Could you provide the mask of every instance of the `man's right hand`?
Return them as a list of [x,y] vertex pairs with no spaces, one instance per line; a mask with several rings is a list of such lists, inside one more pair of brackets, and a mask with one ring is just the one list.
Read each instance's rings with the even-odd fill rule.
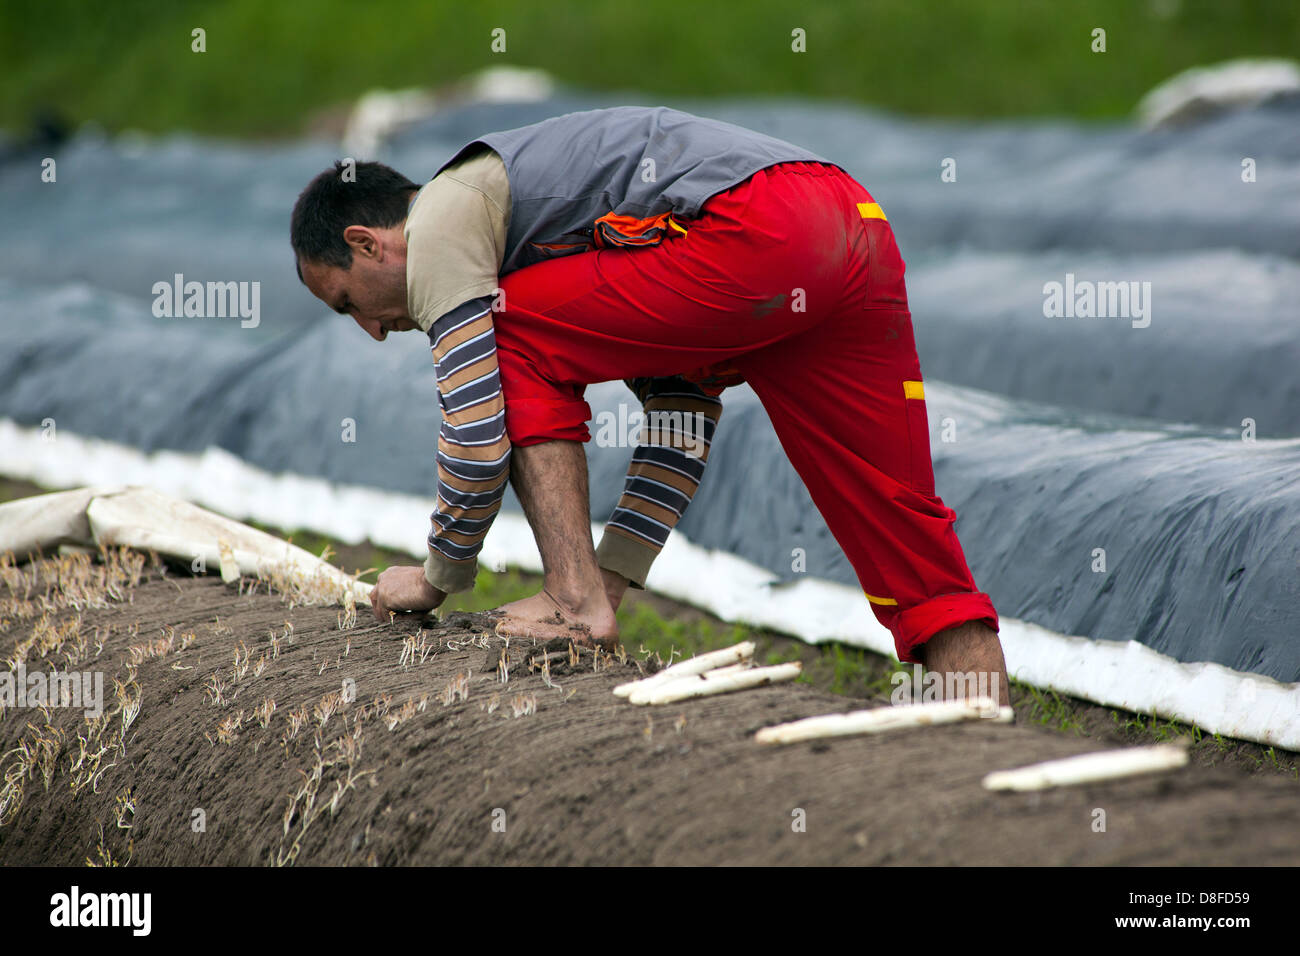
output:
[[446,598],[446,593],[432,586],[426,579],[423,566],[394,566],[381,573],[370,595],[371,604],[378,622],[387,623],[392,612],[428,612],[438,607]]
[[612,608],[616,613],[629,586],[628,579],[602,567],[601,571],[605,592]]

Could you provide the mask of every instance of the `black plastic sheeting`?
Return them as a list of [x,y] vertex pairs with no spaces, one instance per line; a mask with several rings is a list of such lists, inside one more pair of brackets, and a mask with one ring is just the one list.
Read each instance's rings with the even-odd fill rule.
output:
[[[1084,409],[1241,429],[1249,418],[1258,437],[1288,437],[1300,434],[1300,263],[1280,257],[1248,254],[1235,249],[1217,249],[1162,256],[1060,251],[1032,255],[1002,252],[960,253],[909,271],[909,298],[925,375],[1018,397]],[[1065,283],[1068,274],[1089,282],[1125,280],[1150,282],[1151,314],[1141,319],[1043,316],[1045,282]],[[1300,233],[1300,210],[1296,210],[1296,231]]]
[[[1183,661],[1210,661],[1288,681],[1300,680],[1300,441],[1272,440],[1300,434],[1296,320],[1300,307],[1300,112],[1279,108],[1232,115],[1186,131],[1150,133],[1117,126],[921,123],[834,105],[677,102],[673,105],[785,136],[844,163],[885,206],[909,264],[909,286],[924,371],[939,492],[959,516],[958,529],[973,571],[1002,614],[1100,640],[1136,640]],[[152,450],[200,451],[215,444],[259,467],[432,496],[437,410],[427,339],[415,333],[393,336],[381,347],[310,297],[297,281],[287,240],[288,213],[298,189],[336,157],[332,145],[230,146],[179,137],[148,141],[79,136],[56,154],[58,182],[44,185],[34,158],[0,165],[0,192],[10,227],[0,238],[0,414],[32,426],[51,416],[60,429]],[[706,478],[681,527],[692,542],[736,553],[790,580],[793,548],[806,552],[807,574],[855,585],[852,572],[783,454],[752,392],[730,389]],[[616,100],[586,97],[524,106],[472,106],[435,118],[402,135],[382,157],[418,181],[475,134]],[[1042,286],[1069,273],[1082,280],[1152,282],[1151,323],[1138,329],[1126,318],[1047,318]],[[260,320],[154,318],[152,286],[179,273],[188,281],[260,281]],[[605,518],[618,495],[629,449],[589,446],[595,519]],[[596,414],[634,403],[628,390],[613,382],[588,391]],[[1256,158],[1258,181],[1240,181],[1243,156]],[[957,161],[957,182],[939,181],[946,156]],[[340,441],[342,419],[356,420],[356,442]],[[1241,440],[1245,418],[1254,419],[1259,441]],[[1092,570],[1098,548],[1105,550],[1106,572]]]

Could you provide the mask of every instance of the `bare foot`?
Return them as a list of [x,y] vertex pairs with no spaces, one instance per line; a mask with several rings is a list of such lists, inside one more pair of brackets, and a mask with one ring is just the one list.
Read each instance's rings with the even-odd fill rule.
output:
[[571,640],[577,645],[612,650],[618,645],[618,630],[614,613],[607,601],[593,602],[591,608],[576,609],[563,605],[544,589],[540,593],[503,606],[495,611],[502,616],[496,626],[496,633],[502,637],[531,639],[545,642],[557,638]]

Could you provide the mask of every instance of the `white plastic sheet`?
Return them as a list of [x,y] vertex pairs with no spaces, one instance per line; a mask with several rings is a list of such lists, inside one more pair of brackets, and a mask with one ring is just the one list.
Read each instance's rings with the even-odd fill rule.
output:
[[266,533],[146,487],[118,486],[77,489],[24,499],[0,505],[0,552],[12,551],[17,556],[54,552],[65,546],[96,547],[130,547],[183,561],[198,569],[223,570],[224,579],[233,560],[239,575],[255,577],[278,573],[316,584],[345,596],[350,590],[356,603],[367,603],[371,585],[356,580],[309,552]]

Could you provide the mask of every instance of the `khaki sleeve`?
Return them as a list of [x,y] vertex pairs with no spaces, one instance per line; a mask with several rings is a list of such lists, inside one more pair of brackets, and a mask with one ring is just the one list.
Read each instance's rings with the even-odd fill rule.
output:
[[721,400],[697,383],[676,376],[625,380],[641,401],[648,428],[643,429],[644,441],[634,449],[624,485],[624,492],[608,520],[596,552],[599,566],[624,578],[635,588],[643,588],[652,564],[693,499],[703,475],[716,429],[723,409]]
[[466,300],[496,293],[509,218],[509,188],[504,166],[498,155],[488,150],[447,169],[423,187],[411,207],[406,223],[408,311],[418,326],[427,333],[439,317]]
[[429,547],[424,569],[426,580],[434,587],[448,595],[474,589],[477,573],[477,562],[475,558],[465,561],[454,561]]
[[628,580],[630,587],[643,591],[651,567],[660,551],[647,543],[607,526],[597,547],[596,552],[599,567],[619,575]]

